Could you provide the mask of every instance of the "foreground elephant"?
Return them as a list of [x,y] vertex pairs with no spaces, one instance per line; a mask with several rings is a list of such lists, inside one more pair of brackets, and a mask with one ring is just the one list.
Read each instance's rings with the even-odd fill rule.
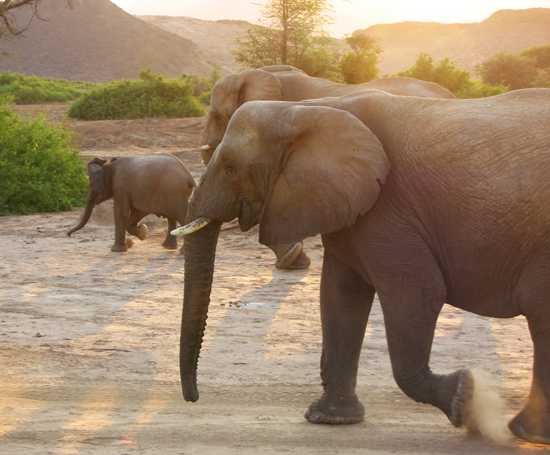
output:
[[163,246],[168,249],[177,249],[177,239],[169,233],[176,228],[177,222],[184,224],[187,211],[188,200],[195,186],[194,180],[181,161],[173,156],[163,155],[115,158],[108,161],[96,158],[88,163],[88,170],[90,185],[87,205],[78,225],[68,232],[69,237],[87,224],[95,206],[114,197],[115,242],[111,250],[115,252],[127,252],[126,231],[142,240],[147,237],[147,227],[139,222],[147,215],[154,214],[168,219],[169,229]]
[[[237,74],[227,76],[217,83],[213,91],[210,111],[202,138],[202,157],[205,164],[209,162],[213,153],[222,139],[231,116],[244,102],[257,100],[296,101],[353,94],[368,89],[379,89],[397,95],[444,98],[455,98],[450,91],[435,83],[404,77],[398,77],[374,80],[368,83],[356,85],[343,84],[319,78],[312,77],[297,68],[286,65],[277,65],[258,69],[245,71]],[[310,261],[302,251],[302,244],[293,244],[270,245],[278,259],[277,264],[279,268],[301,269],[309,267]]]
[[362,421],[365,412],[355,393],[357,368],[367,320],[376,291],[382,306],[394,377],[403,391],[414,400],[436,406],[457,426],[463,426],[472,402],[473,376],[467,369],[444,375],[433,374],[428,363],[437,319],[444,302],[481,315],[506,318],[525,314],[534,344],[533,384],[528,401],[522,412],[509,423],[514,435],[533,442],[550,443],[550,139],[550,89],[530,89],[481,100],[443,100],[393,96],[376,90],[353,96],[300,103],[253,102],[242,106],[232,119],[227,132],[192,199],[188,219],[205,228],[186,237],[185,291],[181,332],[180,365],[184,399],[197,401],[196,371],[209,303],[216,245],[221,223],[238,217],[243,231],[260,224],[260,241],[265,244],[293,241],[321,233],[325,250],[321,286],[321,309],[323,337],[321,372],[324,394],[307,410],[306,418],[313,423],[352,423]]

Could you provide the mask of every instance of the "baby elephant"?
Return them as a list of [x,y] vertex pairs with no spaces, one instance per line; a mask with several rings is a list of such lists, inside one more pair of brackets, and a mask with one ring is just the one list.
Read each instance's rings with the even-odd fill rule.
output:
[[163,246],[168,249],[177,249],[177,239],[169,233],[177,227],[177,222],[184,224],[187,211],[188,200],[195,186],[193,178],[179,159],[170,155],[153,155],[149,156],[114,158],[108,161],[96,158],[88,163],[88,171],[90,186],[87,205],[78,225],[68,232],[69,236],[84,227],[89,220],[95,206],[109,199],[114,198],[115,242],[111,250],[115,252],[127,252],[126,232],[143,240],[147,235],[147,226],[138,224],[146,215],[153,214],[168,219],[169,228]]

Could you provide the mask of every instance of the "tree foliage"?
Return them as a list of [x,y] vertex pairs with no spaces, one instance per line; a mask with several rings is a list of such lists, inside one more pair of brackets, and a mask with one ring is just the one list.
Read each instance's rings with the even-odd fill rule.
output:
[[512,89],[517,89],[535,87],[550,87],[550,45],[531,48],[519,54],[500,53],[487,60],[477,67],[478,72],[486,83],[504,85]]
[[364,31],[356,31],[345,40],[352,50],[343,55],[340,62],[340,66],[343,78],[346,83],[354,84],[365,83],[379,76],[378,62],[382,50],[374,38],[369,35]]
[[245,37],[240,40],[235,54],[237,61],[246,67],[256,68],[263,66],[279,64],[289,64],[297,67],[315,76],[332,77],[338,77],[339,58],[332,39],[323,32],[323,26],[329,22],[326,13],[329,7],[328,0],[269,0],[263,8],[261,24],[250,28]]
[[423,53],[418,58],[415,64],[410,68],[398,75],[410,77],[437,83],[448,89],[460,98],[474,98],[497,95],[506,91],[505,87],[487,84],[472,79],[469,72],[458,67],[454,62],[447,58],[443,59],[436,63],[430,55]]

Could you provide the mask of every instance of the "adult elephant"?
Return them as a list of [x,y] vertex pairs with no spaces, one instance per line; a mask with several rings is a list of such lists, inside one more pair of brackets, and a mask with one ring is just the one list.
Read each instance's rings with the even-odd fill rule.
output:
[[550,89],[530,89],[481,100],[444,100],[394,96],[376,90],[353,96],[302,103],[253,102],[242,106],[232,119],[226,135],[190,203],[190,218],[207,227],[187,237],[184,300],[180,352],[181,378],[185,400],[197,401],[196,370],[209,302],[216,245],[220,224],[238,217],[243,231],[259,223],[262,244],[293,241],[321,233],[325,250],[321,286],[321,309],[323,337],[321,372],[324,394],[307,409],[306,418],[313,423],[352,423],[362,421],[365,412],[354,391],[360,351],[374,294],[378,292],[382,307],[394,376],[401,389],[416,401],[432,404],[444,412],[455,426],[462,425],[470,407],[474,380],[468,369],[441,376],[430,371],[429,360],[437,318],[444,303],[485,316],[507,318],[525,314],[534,344],[533,385],[526,406],[508,425],[516,436],[533,442],[550,443],[550,235],[550,182]]
[[[312,77],[297,68],[286,65],[275,65],[227,76],[218,82],[213,89],[210,111],[202,137],[202,148],[201,152],[204,163],[208,164],[216,148],[222,139],[231,116],[244,102],[257,100],[296,101],[353,94],[368,89],[379,89],[398,95],[444,98],[455,98],[452,93],[438,84],[405,77],[397,77],[374,80],[368,83],[356,85],[343,84],[319,78]],[[274,245],[269,246],[277,256],[277,267],[284,269],[303,269],[309,267],[310,261],[302,250],[302,243]]]

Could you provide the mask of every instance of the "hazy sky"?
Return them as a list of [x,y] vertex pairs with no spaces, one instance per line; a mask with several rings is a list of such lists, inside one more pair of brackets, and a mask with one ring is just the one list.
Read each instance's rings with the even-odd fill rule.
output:
[[[483,20],[499,9],[514,9],[534,7],[550,7],[550,0],[332,0],[334,22],[329,28],[332,33],[339,36],[347,34],[358,28],[363,28],[376,23],[385,23],[407,21],[470,22]],[[132,14],[175,15],[182,15],[206,19],[242,19],[254,22],[258,19],[260,7],[258,5],[264,4],[266,0],[111,0]]]

